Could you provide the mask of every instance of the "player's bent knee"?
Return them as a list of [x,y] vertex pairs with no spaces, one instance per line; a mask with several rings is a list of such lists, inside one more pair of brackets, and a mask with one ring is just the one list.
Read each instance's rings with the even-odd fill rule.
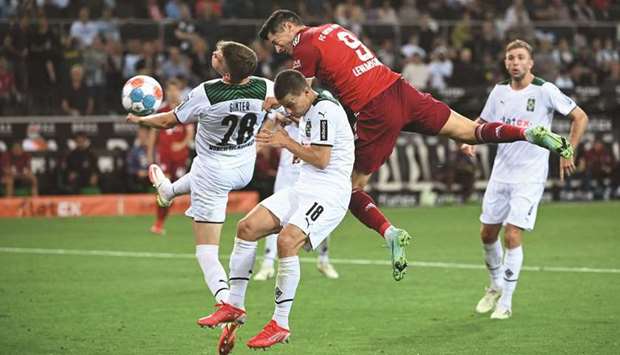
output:
[[256,224],[252,219],[248,218],[244,218],[238,222],[237,229],[237,238],[248,241],[253,241],[257,240],[259,236],[256,229]]
[[298,227],[294,226],[288,225],[279,233],[277,241],[278,253],[279,257],[295,256],[303,245],[305,241],[306,236]]
[[480,235],[483,242],[483,243],[487,244],[491,244],[497,241],[501,225],[484,225],[484,223],[481,227],[480,231]]

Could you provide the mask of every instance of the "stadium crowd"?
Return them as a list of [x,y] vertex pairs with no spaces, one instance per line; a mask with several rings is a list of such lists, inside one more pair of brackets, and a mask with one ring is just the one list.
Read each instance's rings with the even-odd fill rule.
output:
[[[476,87],[486,89],[506,77],[502,62],[504,43],[519,36],[535,45],[535,74],[567,91],[580,86],[614,87],[620,84],[620,44],[615,23],[620,19],[620,3],[608,0],[516,0],[512,1],[454,0],[421,1],[411,0],[367,0],[361,1],[309,0],[287,1],[265,0],[152,0],[130,1],[104,0],[0,0],[0,115],[9,116],[33,115],[80,115],[123,114],[120,95],[122,85],[131,75],[142,74],[154,76],[163,84],[173,79],[181,81],[185,92],[198,83],[217,76],[210,66],[212,50],[219,39],[234,39],[251,45],[259,59],[256,75],[273,78],[280,69],[291,66],[289,58],[273,53],[269,46],[255,39],[258,26],[275,8],[288,8],[298,12],[311,23],[336,22],[358,34],[366,44],[371,43],[382,62],[399,72],[416,87],[436,93],[451,87]],[[584,175],[591,181],[601,174],[618,182],[619,169],[611,154],[599,151],[589,156],[611,156],[607,159],[586,159],[582,164]],[[11,154],[24,154],[8,147],[3,159],[4,183],[8,188]],[[78,177],[84,187],[97,185],[96,172],[88,171]],[[587,173],[589,165],[597,165],[595,173]],[[32,181],[27,172],[22,172],[23,178]],[[87,161],[91,158],[84,154],[76,154]],[[454,176],[453,172],[446,178],[449,184]],[[463,168],[466,173],[471,169],[464,163]],[[66,182],[72,177],[66,176],[60,180]]]

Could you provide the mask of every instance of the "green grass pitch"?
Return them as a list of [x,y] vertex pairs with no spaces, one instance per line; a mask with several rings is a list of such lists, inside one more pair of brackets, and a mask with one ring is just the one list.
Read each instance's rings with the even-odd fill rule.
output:
[[[324,279],[315,268],[313,254],[303,253],[302,278],[291,316],[291,343],[268,350],[274,354],[602,354],[620,354],[620,203],[545,204],[540,207],[536,231],[525,235],[525,266],[570,268],[568,272],[523,270],[513,301],[513,318],[507,321],[493,321],[472,311],[489,279],[484,268],[458,268],[451,265],[483,265],[479,236],[478,206],[385,210],[394,223],[409,230],[414,237],[409,253],[410,261],[443,263],[444,267],[413,265],[402,282],[393,282],[389,265],[355,265],[350,260],[386,261],[388,254],[379,238],[349,215],[335,232],[331,244],[331,258],[344,260],[335,266],[342,276],[338,281]],[[219,331],[201,329],[194,324],[197,318],[211,312],[214,303],[195,260],[190,220],[179,216],[170,218],[164,238],[147,233],[152,218],[2,219],[0,225],[0,354],[214,354]],[[266,323],[273,311],[273,281],[250,283],[247,299],[248,323],[241,328],[235,354],[253,354],[244,343]],[[159,253],[152,257],[147,254],[122,254],[116,256],[51,254],[51,249]],[[220,255],[229,256],[238,214],[226,221]],[[604,269],[603,272],[577,272],[571,268]],[[163,258],[161,253],[171,253],[170,258]]]

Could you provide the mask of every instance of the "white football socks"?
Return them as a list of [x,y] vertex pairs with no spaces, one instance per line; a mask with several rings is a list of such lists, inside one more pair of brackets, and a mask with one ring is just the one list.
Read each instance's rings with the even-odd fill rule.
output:
[[512,296],[516,288],[520,272],[523,262],[523,252],[522,245],[513,249],[507,249],[504,264],[504,282],[502,295],[498,303],[503,307],[507,309],[511,309],[512,301]]
[[168,196],[163,196],[169,200],[177,196],[185,195],[190,193],[191,189],[191,176],[189,172],[171,184],[170,190],[165,192]]
[[229,286],[228,286],[226,273],[222,265],[219,260],[218,254],[219,246],[207,244],[196,245],[196,257],[203,273],[206,284],[214,296],[217,303],[225,300],[229,292]]
[[300,280],[300,264],[298,256],[280,258],[279,263],[275,293],[275,310],[272,319],[276,321],[278,325],[289,330],[289,325],[288,320],[297,288]]
[[265,245],[263,265],[268,265],[273,266],[275,259],[277,256],[277,234],[271,234],[265,238]]
[[235,237],[235,241],[229,264],[230,274],[229,280],[230,288],[229,296],[226,302],[238,308],[244,309],[245,294],[255,260],[256,258],[257,242],[245,241]]
[[329,242],[329,238],[325,238],[321,243],[318,248],[319,252],[318,261],[320,264],[324,264],[329,263],[329,245],[328,247]]
[[490,278],[490,285],[493,289],[497,290],[501,289],[503,284],[502,273],[502,260],[503,252],[501,244],[498,238],[494,243],[490,244],[484,244],[483,242],[483,247],[485,255],[485,260],[486,266],[489,272]]

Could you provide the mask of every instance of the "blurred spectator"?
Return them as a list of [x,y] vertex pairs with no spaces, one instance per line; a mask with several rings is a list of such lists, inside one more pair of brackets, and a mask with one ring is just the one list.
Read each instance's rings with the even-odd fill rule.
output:
[[201,82],[213,77],[213,74],[211,70],[211,57],[209,49],[206,42],[200,37],[196,36],[193,40],[192,51],[190,56],[191,64],[191,74],[190,78],[193,79],[192,86],[198,85]]
[[[596,139],[590,149],[586,150],[581,160],[578,164],[580,169],[584,172],[584,186],[590,191],[594,192],[595,199],[599,199],[603,197],[606,184],[606,179],[610,179],[614,166],[614,160],[612,154],[601,140]],[[596,181],[596,185],[592,184]]]
[[252,42],[252,49],[256,52],[258,61],[256,70],[255,75],[268,78],[272,78],[275,77],[273,69],[273,58],[269,49],[264,45],[262,41],[256,41]]
[[113,11],[111,7],[106,7],[103,8],[101,17],[96,23],[98,34],[104,38],[104,41],[120,41],[121,37],[119,26],[117,19],[113,18]]
[[157,0],[148,0],[147,3],[147,10],[149,18],[150,19],[156,21],[160,21],[164,19],[165,17],[159,5]]
[[481,33],[476,39],[473,44],[473,49],[475,54],[478,59],[483,58],[487,53],[494,57],[497,56],[503,57],[503,48],[502,44],[497,35],[497,31],[492,21],[485,21],[480,29]]
[[547,0],[532,0],[527,8],[528,12],[530,16],[533,21],[549,21],[554,19],[554,15],[555,11],[553,7],[549,5]]
[[361,34],[362,28],[362,24],[365,20],[365,16],[363,11],[361,7],[353,0],[347,0],[340,3],[336,6],[334,16],[336,22],[342,26],[348,29],[357,35]]
[[483,81],[484,78],[478,65],[473,62],[472,51],[468,48],[462,48],[459,53],[459,58],[454,62],[453,74],[450,81],[454,86],[469,87],[480,85]]
[[406,58],[411,58],[415,53],[419,54],[422,58],[426,57],[426,52],[423,48],[419,46],[419,38],[417,34],[410,35],[409,41],[405,44],[401,46],[401,54]]
[[423,51],[420,47],[420,50],[413,52],[411,56],[407,58],[406,63],[402,71],[402,76],[410,83],[419,90],[425,90],[427,86],[428,81],[430,77],[430,71],[428,65],[423,61],[424,57]]
[[22,144],[24,151],[29,152],[45,152],[48,148],[48,144],[45,139],[41,135],[41,125],[36,123],[30,123],[27,128],[27,136],[24,140]]
[[574,59],[574,55],[573,51],[569,46],[568,40],[565,38],[561,38],[557,46],[553,49],[552,53],[552,57],[556,65],[564,67],[571,65]]
[[394,46],[394,42],[390,39],[384,39],[381,43],[380,47],[377,51],[377,55],[383,64],[393,69],[394,69],[396,64],[396,60]]
[[404,0],[402,5],[398,12],[399,19],[401,23],[415,23],[417,20],[420,14],[416,4],[416,0]]
[[146,75],[153,76],[157,74],[159,70],[161,60],[160,56],[155,46],[156,45],[154,41],[144,41],[142,44],[142,50],[138,60],[135,64],[135,68],[136,74]]
[[596,17],[593,9],[588,5],[587,0],[576,0],[572,7],[573,19],[578,22],[590,22],[595,21]]
[[151,161],[148,156],[147,153],[149,141],[150,129],[145,127],[138,127],[135,144],[129,151],[127,155],[126,163],[128,178],[128,192],[147,192],[151,184],[148,177],[148,167]]
[[128,79],[136,74],[137,70],[136,65],[142,58],[141,53],[143,52],[144,44],[141,45],[140,41],[136,39],[132,39],[127,42],[126,47],[126,52],[124,53],[123,62],[122,69],[123,67],[123,75],[124,79]]
[[574,89],[574,84],[570,75],[569,71],[563,68],[564,69],[561,69],[558,76],[555,80],[555,85],[562,90],[570,90]]
[[93,113],[94,105],[94,99],[90,89],[85,85],[83,70],[82,66],[78,65],[74,65],[71,69],[70,78],[70,82],[63,88],[62,95],[61,108],[64,114],[75,116],[84,115],[89,115]]
[[108,111],[117,112],[121,112],[121,106],[120,101],[118,98],[118,93],[121,92],[124,83],[122,71],[123,60],[122,45],[120,42],[113,41],[109,41],[106,45],[107,59],[107,63],[105,67],[106,82],[105,109]]
[[0,56],[0,114],[4,114],[9,113],[12,105],[16,100],[19,95],[15,83],[15,79],[13,74],[9,68],[8,63],[5,57]]
[[464,203],[468,202],[473,192],[474,188],[476,168],[476,164],[472,158],[462,153],[458,147],[449,153],[449,162],[446,166],[442,175],[448,193],[453,192],[455,183],[459,185],[458,194],[460,198],[460,202]]
[[195,35],[196,29],[194,21],[191,15],[190,8],[187,4],[181,4],[180,9],[181,13],[180,18],[174,30],[175,41],[174,45],[179,47],[182,52],[187,53],[191,51],[192,40]]
[[62,179],[65,185],[64,189],[67,192],[76,194],[82,192],[84,189],[91,188],[97,189],[98,183],[98,168],[96,155],[92,152],[88,138],[84,132],[78,132],[75,136],[75,149],[72,149],[61,164],[61,169]]
[[27,64],[29,76],[29,85],[32,102],[32,107],[31,112],[35,112],[41,114],[49,114],[57,105],[54,93],[57,91],[52,88],[58,83],[55,67],[55,62],[57,58],[57,51],[60,46],[59,38],[49,27],[47,19],[43,17],[38,18],[36,29],[32,30],[28,37],[28,59]]
[[572,21],[570,10],[569,8],[563,0],[551,0],[547,8],[547,12],[551,14],[550,20],[561,21]]
[[83,48],[91,45],[94,39],[98,34],[99,28],[98,30],[97,24],[89,19],[89,9],[86,7],[82,7],[79,12],[79,19],[73,22],[70,29],[70,36],[77,39],[79,44]]
[[106,83],[106,76],[107,54],[101,37],[99,35],[95,37],[91,46],[84,50],[83,66],[84,70],[84,83],[89,90],[93,97],[94,105],[92,112],[96,111],[98,113],[102,111],[104,102],[103,101]]
[[0,164],[2,167],[2,184],[3,184],[6,197],[10,197],[14,195],[14,187],[24,185],[30,187],[32,196],[38,196],[38,182],[36,177],[31,170],[30,164],[31,162],[31,156],[23,150],[21,142],[14,142],[11,147],[10,151],[3,153],[0,160]]
[[432,59],[429,65],[430,77],[430,86],[434,89],[441,90],[445,88],[447,79],[451,77],[453,72],[453,64],[448,55],[447,49],[441,45],[434,50],[432,55]]
[[419,45],[429,54],[433,48],[433,46],[439,27],[436,21],[432,19],[428,13],[424,13],[420,18],[420,24],[419,22],[420,29],[418,34],[419,38]]
[[179,77],[188,78],[190,74],[190,68],[189,61],[186,56],[182,54],[178,47],[171,46],[168,50],[168,58],[164,62],[161,67],[160,74],[164,79],[169,79]]
[[550,35],[542,35],[539,46],[534,54],[534,60],[535,66],[534,70],[536,75],[546,80],[553,81],[555,80],[558,74],[558,67],[555,63],[554,56],[552,52],[552,45],[553,43]]
[[524,4],[523,0],[514,0],[513,5],[508,8],[505,15],[504,24],[506,31],[511,32],[510,38],[518,37],[525,38],[531,38],[533,29],[529,14]]
[[398,25],[399,19],[394,8],[389,0],[383,0],[381,7],[377,11],[377,21],[382,24]]
[[452,44],[454,48],[459,49],[465,46],[469,46],[472,39],[471,19],[471,15],[467,11],[461,20],[455,26],[451,36]]
[[183,5],[182,1],[178,0],[170,0],[166,3],[165,7],[166,17],[173,20],[179,20],[181,17],[181,6]]
[[62,46],[61,51],[61,57],[58,74],[60,82],[64,84],[69,80],[69,75],[71,68],[75,65],[80,65],[82,62],[82,53],[79,47],[78,39],[70,37],[71,36],[65,36],[61,37]]
[[5,55],[12,65],[13,72],[15,76],[15,84],[18,91],[25,93],[28,88],[28,80],[26,62],[28,51],[28,40],[27,38],[30,24],[27,16],[21,16],[17,21],[17,23],[12,23],[8,34],[4,38],[3,49]]

